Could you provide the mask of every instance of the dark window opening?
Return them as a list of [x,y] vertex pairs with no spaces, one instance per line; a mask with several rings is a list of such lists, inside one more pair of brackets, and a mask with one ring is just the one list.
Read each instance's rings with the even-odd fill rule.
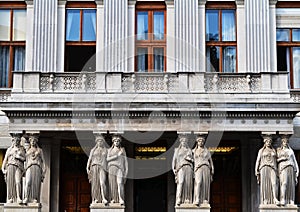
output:
[[65,70],[68,72],[92,71],[95,71],[96,67],[96,56],[95,58],[96,47],[94,46],[67,46],[66,49],[66,65]]

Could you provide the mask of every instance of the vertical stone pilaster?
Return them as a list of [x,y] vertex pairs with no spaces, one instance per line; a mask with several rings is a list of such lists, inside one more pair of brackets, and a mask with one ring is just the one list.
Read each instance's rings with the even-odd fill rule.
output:
[[198,0],[174,0],[175,8],[175,38],[176,42],[175,49],[175,64],[176,72],[197,71],[199,70],[199,40],[198,7]]
[[48,0],[34,0],[33,4],[34,8],[33,13],[33,43],[32,50],[27,50],[33,52],[32,57],[30,61],[32,61],[32,71],[49,72],[56,72],[57,68],[56,66],[57,62],[57,49],[58,45],[57,38],[57,27],[58,5],[58,1]]
[[103,0],[98,0],[96,1],[97,7],[97,28],[96,26],[97,31],[96,36],[97,34],[96,49],[96,72],[103,72],[104,70],[104,54],[105,56],[104,49],[104,33],[103,33],[105,28],[104,13],[104,4]]
[[198,14],[199,18],[199,51],[200,61],[199,68],[200,72],[206,72],[206,62],[207,64],[206,55],[206,27],[205,8],[206,0],[199,0]]
[[245,0],[245,5],[246,27],[246,47],[247,55],[246,72],[271,72],[271,39],[270,32],[271,34],[270,17],[269,0]]
[[59,72],[64,72],[65,54],[65,36],[66,18],[66,0],[59,0],[58,2],[57,17],[59,21],[57,23],[57,67],[56,71]]
[[245,4],[244,0],[236,0],[236,15],[237,27],[236,25],[237,33],[237,49],[238,49],[237,53],[238,63],[237,61],[238,68],[238,72],[241,73],[242,72],[246,72],[246,44],[245,39],[246,35],[246,31],[245,8]]
[[167,71],[170,72],[175,72],[175,50],[176,42],[175,35],[176,37],[175,30],[176,29],[175,22],[175,12],[174,1],[166,1],[166,9],[167,31],[166,38],[167,36],[166,45],[166,51]]
[[127,52],[128,44],[127,40],[128,36],[128,0],[118,0],[114,1],[108,0],[104,0],[104,17],[105,21],[104,26],[104,36],[105,60],[104,58],[105,66],[105,71],[110,72],[127,72]]
[[135,68],[134,62],[135,62],[135,22],[135,8],[136,0],[129,0],[128,3],[128,40],[127,38],[128,46],[128,53],[127,57],[128,65],[127,71],[130,72],[134,72]]

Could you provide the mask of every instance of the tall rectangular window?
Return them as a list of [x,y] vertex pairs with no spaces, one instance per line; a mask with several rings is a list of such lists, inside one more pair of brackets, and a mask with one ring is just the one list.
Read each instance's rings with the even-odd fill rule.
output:
[[213,3],[214,4],[207,4],[206,13],[206,42],[207,72],[220,72],[235,73],[237,65],[236,62],[236,57],[237,53],[236,46],[236,18],[235,5],[231,4],[221,5]]
[[25,68],[25,51],[26,29],[26,5],[22,3],[11,3],[1,4],[0,2],[0,88],[12,87],[12,71],[23,71]]
[[135,64],[137,72],[164,72],[166,69],[165,57],[166,45],[166,37],[165,39],[166,29],[165,25],[166,21],[166,7],[164,3],[152,3],[140,2],[142,3],[137,3],[136,8],[136,59]]
[[278,28],[276,33],[277,41],[277,67],[278,71],[285,71],[289,72],[289,80],[290,88],[299,89],[300,87],[300,30],[296,29]]
[[66,17],[66,51],[65,68],[67,72],[79,72],[83,70],[88,71],[95,71],[96,67],[95,59],[96,47],[96,7],[95,3],[89,3],[73,2],[67,4]]

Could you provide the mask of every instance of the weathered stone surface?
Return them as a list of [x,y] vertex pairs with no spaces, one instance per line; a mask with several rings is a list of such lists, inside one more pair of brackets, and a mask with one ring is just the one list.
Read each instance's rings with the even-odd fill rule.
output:
[[205,204],[204,206],[204,204],[200,205],[200,207],[195,206],[197,205],[191,204],[181,204],[180,206],[176,206],[175,208],[175,212],[210,212],[210,208],[211,208],[209,204]]
[[278,212],[298,212],[298,207],[295,205],[289,205],[285,207],[282,207],[274,205],[260,205],[259,210],[261,212],[275,212],[273,211]]
[[90,205],[90,212],[125,212],[125,207],[120,205],[121,204],[111,204],[108,206],[106,206],[102,203],[94,203]]
[[5,203],[4,206],[4,212],[41,212],[42,205],[39,203],[30,203],[26,205],[22,205],[14,203]]

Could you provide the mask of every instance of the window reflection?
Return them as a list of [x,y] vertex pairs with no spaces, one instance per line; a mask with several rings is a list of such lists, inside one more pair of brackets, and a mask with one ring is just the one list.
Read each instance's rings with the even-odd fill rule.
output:
[[154,12],[154,40],[163,40],[164,38],[164,12]]
[[83,41],[95,41],[96,39],[96,10],[83,10]]
[[207,10],[206,13],[206,41],[218,41],[219,39],[219,11],[217,10]]
[[294,47],[293,50],[293,76],[294,88],[300,88],[300,47]]
[[300,40],[300,29],[293,29],[292,32],[292,40],[295,41],[299,42]]
[[220,48],[215,46],[211,46],[206,49],[207,62],[207,71],[210,72],[219,72],[219,66],[220,52]]
[[232,73],[236,72],[236,47],[226,47],[224,48],[223,49],[223,65],[222,63],[223,68],[223,72]]
[[223,10],[222,13],[222,41],[234,41],[236,40],[236,36],[235,19],[235,11],[233,10]]
[[289,29],[277,29],[276,32],[276,37],[277,41],[287,41],[291,40],[289,38]]
[[148,40],[148,12],[138,12],[137,17],[137,40]]
[[10,39],[10,10],[0,10],[0,40],[5,41],[9,41]]
[[13,39],[14,41],[18,41],[25,40],[26,38],[26,10],[14,10],[13,15]]
[[137,48],[137,71],[140,72],[146,72],[148,69],[148,49],[146,48]]
[[67,16],[66,33],[66,40],[69,41],[79,41],[80,39],[80,10],[74,9],[70,10],[67,10]]
[[164,68],[164,48],[154,48],[154,54],[153,58],[154,66],[154,71],[157,72],[163,72]]

